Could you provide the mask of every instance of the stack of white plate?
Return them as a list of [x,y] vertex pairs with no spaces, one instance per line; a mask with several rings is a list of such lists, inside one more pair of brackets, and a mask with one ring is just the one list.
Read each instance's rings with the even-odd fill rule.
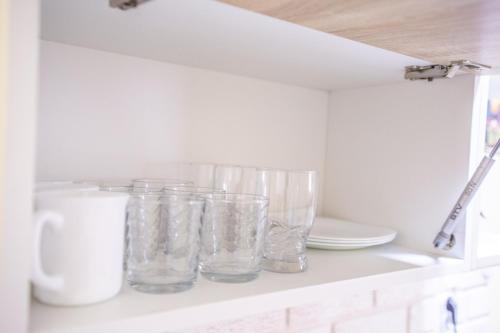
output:
[[372,246],[384,244],[392,241],[396,236],[397,232],[392,229],[384,227],[355,223],[332,218],[317,217],[313,225],[307,244],[309,248],[336,250],[346,250],[359,249]]

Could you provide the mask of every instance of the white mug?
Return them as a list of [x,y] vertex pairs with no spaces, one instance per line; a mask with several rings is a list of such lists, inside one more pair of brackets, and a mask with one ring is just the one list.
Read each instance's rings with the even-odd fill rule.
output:
[[111,298],[121,290],[123,269],[124,224],[128,194],[122,193],[91,191],[64,191],[37,193],[35,200],[36,211],[34,219],[34,249],[32,277],[35,298],[44,303],[55,305],[81,305],[99,302]]

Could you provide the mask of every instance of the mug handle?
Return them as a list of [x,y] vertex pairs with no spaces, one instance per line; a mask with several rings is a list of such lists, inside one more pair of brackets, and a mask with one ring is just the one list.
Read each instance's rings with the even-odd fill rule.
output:
[[43,288],[51,290],[58,290],[62,289],[64,282],[63,277],[58,275],[52,276],[46,274],[43,269],[41,254],[42,233],[46,225],[50,225],[59,230],[64,224],[64,219],[61,214],[51,211],[37,211],[34,216],[34,240],[33,255],[32,278],[33,283]]

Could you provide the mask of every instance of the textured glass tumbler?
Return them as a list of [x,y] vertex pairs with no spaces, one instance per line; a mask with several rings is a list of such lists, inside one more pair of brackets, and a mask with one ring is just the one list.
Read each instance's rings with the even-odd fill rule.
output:
[[135,289],[143,292],[156,293],[169,293],[183,291],[192,287],[197,275],[199,259],[200,229],[204,206],[204,199],[194,195],[158,194],[144,193],[140,194],[134,193],[129,200],[127,224],[127,268],[126,277],[129,284]]
[[305,271],[308,264],[306,254],[306,242],[315,216],[317,201],[317,174],[313,171],[292,171],[263,169],[259,171],[266,184],[266,194],[270,199],[267,228],[262,266],[265,270],[288,273]]
[[265,228],[267,220],[268,201],[266,197],[243,194],[216,194],[206,196],[206,204],[203,219],[201,236],[200,269],[202,275],[211,281],[239,283],[249,281],[258,277],[262,255]]

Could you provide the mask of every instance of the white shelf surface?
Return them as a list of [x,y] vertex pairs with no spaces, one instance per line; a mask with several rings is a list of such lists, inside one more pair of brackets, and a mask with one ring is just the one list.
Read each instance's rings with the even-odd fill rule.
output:
[[351,251],[336,251],[308,250],[310,265],[308,272],[297,274],[280,274],[263,271],[257,280],[242,284],[228,284],[211,282],[200,277],[196,286],[189,291],[176,294],[150,295],[137,292],[127,287],[114,299],[99,304],[80,307],[51,307],[33,300],[31,310],[31,332],[93,332],[140,332],[147,328],[147,332],[164,332],[168,329],[176,329],[200,325],[219,320],[223,320],[320,300],[340,294],[357,290],[369,290],[399,283],[404,283],[461,271],[465,268],[463,260],[444,257],[439,257],[410,250],[394,245],[388,245],[370,249]]

